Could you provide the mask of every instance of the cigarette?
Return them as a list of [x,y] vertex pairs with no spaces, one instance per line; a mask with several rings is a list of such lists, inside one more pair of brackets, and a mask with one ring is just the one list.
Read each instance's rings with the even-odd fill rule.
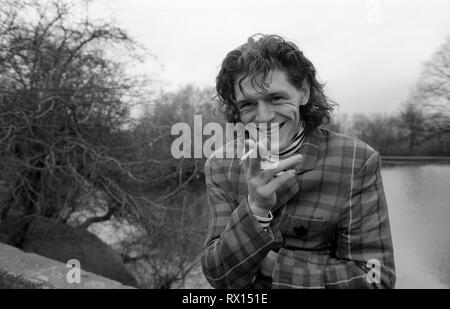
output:
[[247,159],[253,152],[253,149],[251,149],[241,157],[240,161],[241,163]]
[[[256,147],[251,149],[241,157],[240,162],[241,163],[251,156],[258,148],[259,150],[261,159],[266,159],[268,152],[264,143],[265,142],[264,140],[256,143]],[[248,141],[253,143],[255,143],[251,140]],[[251,147],[253,147],[252,145]]]

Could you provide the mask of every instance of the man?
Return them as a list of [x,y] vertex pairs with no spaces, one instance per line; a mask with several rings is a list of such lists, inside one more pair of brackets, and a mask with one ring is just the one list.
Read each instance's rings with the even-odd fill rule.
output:
[[[226,56],[217,79],[217,94],[228,121],[234,123],[275,124],[279,125],[279,159],[287,159],[276,168],[262,169],[264,148],[256,141],[246,143],[257,156],[244,156],[244,160],[214,155],[207,160],[205,170],[208,198],[212,214],[210,228],[202,258],[203,272],[212,286],[218,288],[393,288],[395,283],[394,259],[387,207],[380,172],[381,165],[379,153],[363,142],[319,127],[329,120],[332,105],[323,92],[322,85],[317,81],[315,67],[294,44],[274,35],[264,35],[256,39],[250,38],[247,43],[232,51]],[[225,153],[230,145],[224,145]]]

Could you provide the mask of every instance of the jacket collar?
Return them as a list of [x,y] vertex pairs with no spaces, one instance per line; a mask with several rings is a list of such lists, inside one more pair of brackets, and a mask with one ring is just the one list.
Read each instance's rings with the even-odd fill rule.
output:
[[296,166],[297,174],[301,174],[310,170],[314,169],[318,158],[319,152],[319,147],[321,135],[320,129],[316,129],[310,132],[309,132],[299,150],[298,149],[298,154],[301,154],[303,157],[303,161]]
[[[315,168],[316,164],[319,154],[319,145],[323,136],[320,129],[316,129],[308,133],[301,147],[299,148],[298,153],[303,156],[303,161],[296,166],[297,175],[300,175]],[[273,213],[282,206],[286,204],[290,199],[298,193],[299,189],[299,183],[298,177],[289,180],[277,189],[276,193],[277,197],[277,204],[272,210]]]

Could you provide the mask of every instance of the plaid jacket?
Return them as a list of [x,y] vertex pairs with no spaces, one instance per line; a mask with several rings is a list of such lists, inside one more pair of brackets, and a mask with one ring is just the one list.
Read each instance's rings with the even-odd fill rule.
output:
[[[267,232],[263,231],[259,223],[252,214],[247,201],[247,187],[243,170],[237,158],[218,158],[217,153],[208,159],[205,166],[207,193],[211,211],[210,228],[202,258],[202,269],[211,286],[220,288],[393,288],[395,283],[395,271],[392,242],[386,201],[380,172],[381,164],[379,153],[361,141],[322,129],[316,129],[307,136],[299,151],[304,157],[303,163],[297,168],[297,177],[277,190],[277,204],[272,211],[274,218]],[[258,272],[259,265],[270,250],[279,252],[271,279],[263,276]],[[367,276],[376,274],[370,271],[372,263],[371,259],[379,260],[378,279],[369,283]],[[221,151],[234,151],[227,144]]]

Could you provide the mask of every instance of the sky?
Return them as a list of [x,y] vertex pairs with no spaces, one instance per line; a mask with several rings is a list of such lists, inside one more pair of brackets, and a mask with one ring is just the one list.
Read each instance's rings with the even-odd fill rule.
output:
[[450,0],[279,0],[272,1],[264,0],[119,0],[105,0],[92,9],[93,14],[112,15],[118,24],[125,29],[157,58],[158,66],[149,64],[144,68],[161,80],[161,87],[165,90],[173,90],[190,83],[201,87],[213,86],[222,61],[228,52],[247,41],[248,37],[256,33],[279,34],[296,43],[316,67],[319,79],[326,84],[326,93],[339,104],[339,113],[396,113],[408,97],[418,79],[423,63],[429,59],[450,34]]

